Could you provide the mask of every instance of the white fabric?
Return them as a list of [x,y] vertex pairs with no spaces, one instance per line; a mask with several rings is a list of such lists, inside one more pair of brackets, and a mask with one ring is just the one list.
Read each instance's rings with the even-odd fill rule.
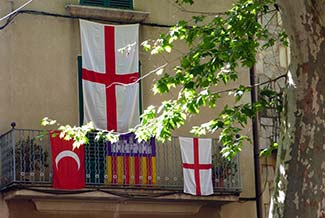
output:
[[139,72],[138,68],[139,64],[138,62],[139,58],[138,45],[139,38],[138,40],[138,33],[139,25],[137,24],[134,24],[130,25],[123,25],[115,26],[115,45],[116,53],[115,51],[116,63],[116,68],[117,74],[127,74],[133,72]]
[[82,68],[94,71],[100,73],[105,73],[105,57],[104,34],[104,25],[84,20],[80,20],[81,47],[82,59]]
[[[194,164],[195,157],[194,156],[194,143],[193,138],[183,137],[179,137],[180,142],[181,152],[183,164]],[[199,172],[200,187],[201,195],[209,195],[213,194],[212,175],[212,169],[200,169]],[[210,139],[198,139],[199,164],[212,164],[211,152],[212,140]],[[184,184],[184,192],[190,194],[195,195],[197,194],[196,190],[196,186],[195,175],[194,169],[189,169],[183,168]]]
[[94,125],[95,128],[104,129],[106,129],[107,124],[106,107],[106,89],[105,85],[84,80],[83,81],[83,97],[84,103],[83,108],[84,106],[84,122],[86,123],[92,121],[93,121]]
[[[105,74],[106,69],[105,56],[105,35],[104,28],[106,25],[88,21],[80,20],[81,45],[82,49],[82,68],[99,73]],[[139,24],[133,24],[131,25],[109,25],[114,27],[115,45],[115,64],[116,74],[127,74],[139,72],[138,64],[139,60],[138,48],[139,42],[138,34]],[[125,86],[121,85],[115,85],[117,120],[117,132],[124,132],[138,124],[140,120],[139,117],[139,84]],[[113,88],[112,86],[107,87],[103,84],[83,80],[84,112],[84,122],[92,121],[96,129],[107,129],[106,96],[106,88]]]
[[117,127],[118,127],[117,131],[122,132],[128,131],[128,129],[134,127],[138,124],[139,124],[139,86],[140,85],[137,84],[130,86],[127,87],[123,86],[116,86],[116,96],[123,96],[123,100],[122,97],[117,97]]
[[200,170],[200,179],[201,195],[212,195],[213,193],[212,175],[212,169],[208,169],[210,170]]

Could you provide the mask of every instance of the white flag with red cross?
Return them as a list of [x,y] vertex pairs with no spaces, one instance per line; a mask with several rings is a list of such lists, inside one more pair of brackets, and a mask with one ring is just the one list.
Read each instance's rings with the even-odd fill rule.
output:
[[126,131],[139,123],[139,83],[137,82],[139,77],[139,56],[138,51],[139,39],[138,34],[139,24],[125,25],[106,25],[84,20],[80,20],[81,45],[82,49],[82,76],[83,90],[84,112],[84,122],[92,121],[96,129],[106,129],[121,132]]
[[211,139],[181,137],[179,138],[180,142],[181,152],[183,164],[182,163],[183,168],[184,186],[184,192],[189,194],[196,195],[209,195],[213,194],[212,175],[212,162],[211,153],[212,139]]

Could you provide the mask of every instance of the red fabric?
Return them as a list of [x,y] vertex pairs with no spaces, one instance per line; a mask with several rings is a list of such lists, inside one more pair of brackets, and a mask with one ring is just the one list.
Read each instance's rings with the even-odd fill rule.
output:
[[113,184],[117,184],[118,182],[117,175],[118,177],[118,168],[117,164],[118,166],[117,156],[112,156],[112,170],[113,174],[111,175],[113,175],[113,179],[112,180]]
[[[67,141],[59,137],[60,131],[51,131],[50,136],[52,155],[53,177],[53,188],[62,189],[80,189],[85,187],[85,164],[84,147],[82,144],[80,147],[73,150],[72,149],[73,140]],[[56,137],[53,137],[53,134],[56,134]]]
[[92,71],[86,69],[82,69],[82,79],[87,80],[93,82],[104,84],[106,87],[111,86],[108,88],[106,88],[106,104],[107,112],[106,110],[107,118],[107,129],[117,131],[117,120],[116,103],[116,99],[115,84],[111,84],[116,82],[126,84],[134,82],[139,76],[138,72],[127,74],[116,74],[115,59],[115,44],[114,31],[115,31],[113,26],[104,26],[105,40],[105,70],[106,70],[105,74]]
[[124,184],[130,184],[130,174],[129,170],[130,172],[129,161],[129,157],[125,156],[123,157],[124,161],[124,168],[125,176],[125,180]]
[[200,170],[210,169],[212,168],[212,164],[200,164],[199,161],[199,157],[198,138],[193,138],[194,150],[194,164],[184,163],[183,164],[183,168],[192,169],[194,170],[194,174],[196,186],[196,195],[200,196],[201,194],[200,175]]
[[136,185],[140,184],[140,177],[139,179],[140,175],[140,159],[137,155],[135,158],[134,156],[135,166],[135,173],[134,177],[135,175],[135,180],[134,180]]

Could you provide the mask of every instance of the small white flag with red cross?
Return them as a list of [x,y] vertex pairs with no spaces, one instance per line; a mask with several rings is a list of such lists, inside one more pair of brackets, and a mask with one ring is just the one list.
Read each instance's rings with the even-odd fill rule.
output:
[[184,192],[189,194],[196,195],[209,195],[213,194],[212,175],[212,162],[211,153],[212,139],[195,138],[179,137],[180,142],[181,152],[183,164]]
[[106,25],[84,20],[80,20],[80,28],[82,55],[82,76],[83,90],[84,112],[84,122],[92,121],[96,129],[106,129],[121,132],[127,131],[139,123],[139,83],[137,82],[139,77],[139,56],[138,52],[139,40],[138,34],[139,24],[125,25]]

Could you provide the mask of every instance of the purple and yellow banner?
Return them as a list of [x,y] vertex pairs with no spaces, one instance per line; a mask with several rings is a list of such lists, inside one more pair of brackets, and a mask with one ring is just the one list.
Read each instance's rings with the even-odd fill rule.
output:
[[152,138],[148,141],[139,142],[135,139],[135,135],[132,133],[120,135],[119,141],[115,143],[107,143],[106,163],[107,175],[107,183],[110,184],[121,184],[119,185],[128,184],[140,185],[151,184],[156,184],[156,153],[155,140],[156,139]]

